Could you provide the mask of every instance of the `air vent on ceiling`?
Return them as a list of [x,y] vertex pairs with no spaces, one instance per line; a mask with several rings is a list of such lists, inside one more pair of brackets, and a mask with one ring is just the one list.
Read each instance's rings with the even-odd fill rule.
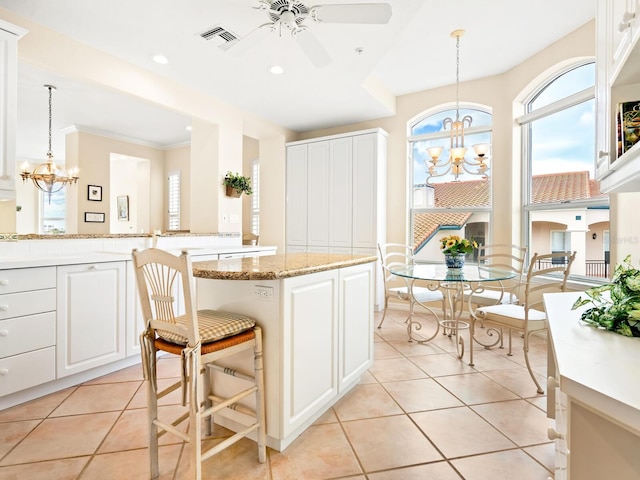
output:
[[218,25],[211,28],[200,34],[201,37],[206,40],[215,40],[218,47],[224,50],[231,47],[234,43],[238,41],[238,36],[230,31]]

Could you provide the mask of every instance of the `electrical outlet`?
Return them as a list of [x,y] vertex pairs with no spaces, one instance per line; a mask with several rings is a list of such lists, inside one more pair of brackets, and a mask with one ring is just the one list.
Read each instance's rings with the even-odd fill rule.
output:
[[273,287],[269,286],[265,286],[255,285],[254,288],[254,295],[256,298],[263,299],[268,299],[272,298],[274,293],[273,291]]

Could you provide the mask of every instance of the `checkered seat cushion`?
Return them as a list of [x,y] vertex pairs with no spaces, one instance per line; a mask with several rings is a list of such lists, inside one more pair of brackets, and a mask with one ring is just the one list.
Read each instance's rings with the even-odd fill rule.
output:
[[[202,344],[213,342],[232,336],[253,328],[256,322],[253,318],[240,314],[231,312],[216,310],[200,310],[197,312],[199,331]],[[183,345],[187,345],[187,338],[178,334],[158,329],[157,334],[163,339],[174,344]],[[176,318],[176,324],[186,325],[186,316],[181,316]]]

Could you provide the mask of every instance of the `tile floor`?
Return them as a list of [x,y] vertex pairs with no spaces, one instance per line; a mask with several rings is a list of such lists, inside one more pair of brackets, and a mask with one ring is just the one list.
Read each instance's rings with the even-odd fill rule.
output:
[[[440,334],[428,344],[408,343],[404,323],[406,313],[390,309],[382,329],[376,329],[375,362],[356,387],[281,453],[269,449],[267,462],[259,465],[254,442],[244,440],[204,464],[204,479],[317,480],[336,479],[373,480],[479,480],[520,479],[545,480],[553,475],[553,446],[546,437],[545,395],[538,395],[525,367],[520,338],[514,338],[515,355],[507,358],[506,350],[474,348],[475,368],[456,358],[454,339]],[[0,479],[56,480],[61,479],[148,479],[145,394],[140,368],[135,366],[0,412]],[[164,436],[160,448],[161,479],[188,479],[188,460],[184,445]],[[546,376],[546,340],[536,337],[530,355],[541,382]],[[177,375],[178,365],[174,359],[160,359],[158,376],[167,379]],[[181,409],[178,395],[171,394],[162,404],[165,411]],[[228,431],[220,427],[216,437],[228,435]]]

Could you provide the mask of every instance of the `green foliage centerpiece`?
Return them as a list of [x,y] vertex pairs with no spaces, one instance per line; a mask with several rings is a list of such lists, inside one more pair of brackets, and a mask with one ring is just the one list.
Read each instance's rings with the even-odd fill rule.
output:
[[616,266],[611,283],[589,289],[584,292],[587,298],[579,297],[571,309],[576,309],[588,304],[594,305],[582,313],[581,320],[589,325],[615,332],[628,337],[640,337],[640,270],[636,269],[630,262],[630,254],[623,261],[623,263]]

